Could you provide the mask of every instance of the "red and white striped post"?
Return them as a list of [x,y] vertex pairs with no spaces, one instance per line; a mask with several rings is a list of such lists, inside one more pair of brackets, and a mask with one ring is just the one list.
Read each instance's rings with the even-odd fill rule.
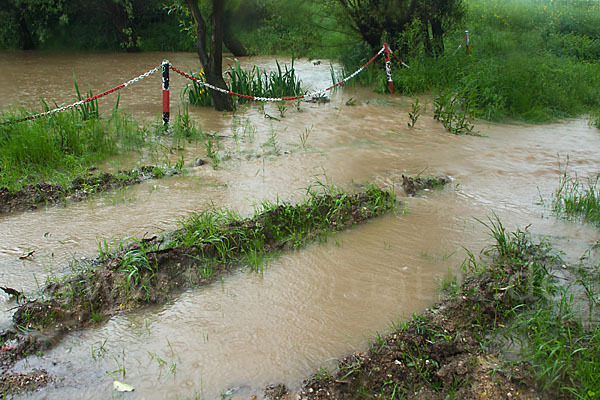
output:
[[390,90],[390,91],[393,95],[394,92],[394,87],[392,77],[391,65],[390,56],[390,52],[388,43],[384,43],[385,61],[385,65],[388,83]]
[[162,65],[162,78],[163,110],[163,126],[168,127],[169,123],[170,108],[169,89],[169,73],[170,65],[168,60],[163,60]]
[[466,52],[469,53],[470,53],[471,48],[470,47],[470,42],[469,31],[467,30],[465,30],[465,42]]

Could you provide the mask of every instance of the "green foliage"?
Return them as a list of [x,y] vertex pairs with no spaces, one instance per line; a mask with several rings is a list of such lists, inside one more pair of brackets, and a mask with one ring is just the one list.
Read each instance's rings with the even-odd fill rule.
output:
[[[364,42],[368,43],[372,50],[378,50],[384,41],[398,44],[404,42],[400,49],[404,51],[409,46],[422,45],[429,55],[438,55],[444,52],[444,37],[447,31],[459,25],[462,21],[465,11],[462,0],[394,0],[384,1],[370,0],[359,2],[351,0],[340,0],[339,3],[349,16],[355,30],[359,32]],[[404,34],[411,31],[409,37]],[[408,38],[411,42],[407,43]]]
[[[196,81],[192,81],[191,83],[186,85],[183,90],[182,95],[184,99],[187,95],[187,98],[190,104],[202,106],[213,107],[214,103],[212,97],[209,92],[207,88]],[[204,76],[203,71],[199,73],[191,73],[191,76],[204,82]]]
[[60,50],[64,49],[79,50],[122,50],[133,51],[137,50],[156,51],[193,50],[195,43],[179,31],[176,19],[169,17],[163,6],[162,0],[117,0],[111,1],[93,0],[89,1],[79,0],[32,0],[28,1],[8,0],[8,5],[0,13],[0,49],[47,49]]
[[[99,116],[98,100],[97,99],[78,105],[77,110],[81,116],[84,121],[86,120],[98,118]],[[75,75],[73,75],[74,86],[76,91],[77,96],[79,101],[86,99],[92,98],[93,94],[91,88],[88,88],[88,92],[85,98],[81,96],[79,88]],[[49,111],[49,107],[46,105],[46,111]],[[118,100],[117,105],[115,109],[118,109]]]
[[384,191],[374,186],[369,186],[360,199],[335,188],[318,185],[323,191],[321,195],[312,190],[308,200],[298,205],[286,203],[262,203],[262,209],[253,220],[244,221],[236,214],[224,208],[195,214],[180,222],[182,227],[177,233],[173,246],[194,246],[203,252],[202,256],[223,263],[235,262],[241,256],[253,270],[261,270],[266,260],[265,243],[278,243],[278,249],[288,244],[294,247],[299,247],[308,241],[344,226],[353,219],[351,210],[359,209],[365,217],[375,216],[394,209],[395,203],[393,193]]
[[176,145],[180,148],[181,141],[185,141],[190,142],[205,138],[206,136],[201,127],[197,127],[195,121],[190,118],[187,108],[185,106],[184,109],[178,113],[174,119],[172,120],[170,130]]
[[[246,16],[239,32],[240,39],[246,44],[251,53],[302,56],[313,58],[334,58],[339,56],[341,48],[350,49],[355,45],[357,36],[352,30],[347,18],[335,0],[311,0],[307,1],[289,0],[251,0],[241,14]],[[256,2],[256,7],[252,8],[252,2]]]
[[[145,132],[125,115],[115,112],[106,121],[96,118],[85,120],[80,112],[63,112],[47,117],[19,123],[6,123],[0,125],[0,159],[2,167],[0,174],[0,186],[15,190],[26,184],[42,182],[54,182],[62,184],[78,175],[83,175],[92,163],[124,149],[138,148],[145,139]],[[15,114],[6,113],[0,118],[7,122],[25,115],[22,111]]]
[[[423,26],[414,19],[400,35],[389,40],[394,51],[412,67],[407,70],[392,60],[393,78],[397,91],[410,96],[431,91],[439,93],[459,93],[458,97],[468,99],[471,117],[499,121],[509,118],[533,122],[540,122],[580,115],[600,107],[600,64],[597,60],[600,42],[600,8],[596,2],[574,0],[522,2],[517,0],[499,1],[467,0],[465,4],[468,10],[465,25],[470,30],[472,51],[468,54],[463,50],[453,55],[464,36],[462,28],[448,35],[445,40],[446,51],[436,58],[429,57],[425,46],[418,39]],[[355,46],[353,51],[344,53],[340,58],[346,73],[354,71],[371,57],[374,51],[364,44]],[[375,65],[359,75],[358,80],[361,84],[376,85],[376,91],[385,92],[387,84],[382,61],[377,61]]]
[[121,259],[119,266],[119,271],[125,273],[124,289],[125,287],[125,295],[128,296],[131,291],[141,285],[148,295],[149,293],[148,285],[147,281],[153,277],[155,270],[148,259],[146,251],[141,243],[140,250],[132,250],[125,253]]

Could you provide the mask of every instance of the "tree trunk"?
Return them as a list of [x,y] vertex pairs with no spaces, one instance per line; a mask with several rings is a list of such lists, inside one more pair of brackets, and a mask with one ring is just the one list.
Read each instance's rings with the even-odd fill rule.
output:
[[[203,67],[207,83],[223,89],[228,90],[222,75],[222,53],[224,17],[223,6],[223,0],[212,0],[213,9],[211,17],[211,24],[212,32],[210,44],[210,54],[207,53],[206,44],[206,35],[207,31],[205,22],[201,14],[196,0],[186,0],[197,26],[197,41],[196,46],[199,59]],[[231,95],[212,90],[209,91],[215,105],[215,109],[219,111],[233,111],[233,103]]]
[[34,44],[32,36],[30,31],[27,26],[23,12],[19,7],[16,7],[15,12],[16,22],[18,27],[19,39],[19,46],[21,50],[30,50],[34,49]]
[[442,55],[444,52],[444,48],[443,37],[444,33],[441,19],[435,18],[431,20],[432,39],[433,45],[433,51],[436,56]]
[[239,57],[248,56],[248,52],[242,43],[233,32],[228,20],[225,26],[224,37],[224,42],[226,46],[231,52],[235,57]]

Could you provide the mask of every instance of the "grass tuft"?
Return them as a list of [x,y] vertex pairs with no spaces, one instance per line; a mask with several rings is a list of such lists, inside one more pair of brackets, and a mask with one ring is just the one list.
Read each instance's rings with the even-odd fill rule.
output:
[[600,228],[600,174],[585,178],[581,178],[576,175],[570,175],[568,172],[568,161],[564,169],[560,171],[559,180],[559,185],[552,200],[553,211],[568,218],[581,218],[585,221],[594,225]]

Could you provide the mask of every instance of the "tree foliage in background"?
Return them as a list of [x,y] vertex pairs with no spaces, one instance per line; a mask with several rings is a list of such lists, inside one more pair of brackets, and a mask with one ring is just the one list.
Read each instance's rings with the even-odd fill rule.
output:
[[12,33],[12,40],[13,44],[24,50],[29,50],[35,48],[37,42],[44,42],[48,35],[48,31],[51,26],[63,24],[67,21],[64,11],[64,0],[7,0],[8,4],[3,9],[2,17],[6,22],[3,26],[2,32],[3,36],[10,36]]
[[179,32],[176,21],[169,17],[164,9],[163,0],[5,0],[9,3],[0,10],[0,48],[29,50],[35,49],[106,50],[124,50],[128,51],[147,50],[179,50],[192,49],[192,42]]
[[[232,54],[237,57],[246,56],[250,53],[239,39],[233,27],[240,25],[239,16],[244,14],[248,8],[248,4],[254,1],[226,0],[223,5],[223,42]],[[181,32],[183,32],[192,40],[196,43],[197,37],[196,22],[190,8],[183,2],[179,0],[171,0],[165,7],[169,15],[173,15],[177,18]],[[210,19],[212,11],[212,1],[200,1],[198,9],[203,19]],[[207,34],[210,35],[212,27],[207,25]],[[242,22],[247,24],[247,21]]]
[[461,0],[337,0],[351,19],[353,27],[373,50],[378,50],[384,41],[396,41],[412,26],[419,25],[421,31],[419,37],[430,55],[438,55],[443,53],[444,47],[443,39],[446,32],[461,22],[465,14],[465,10]]

